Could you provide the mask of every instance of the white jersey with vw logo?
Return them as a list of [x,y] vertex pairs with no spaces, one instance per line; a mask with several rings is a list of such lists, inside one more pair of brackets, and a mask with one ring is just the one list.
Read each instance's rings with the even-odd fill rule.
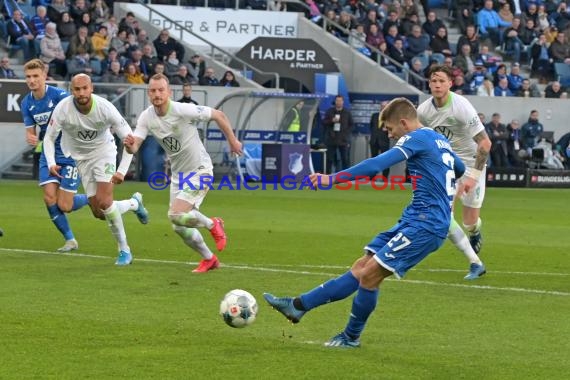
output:
[[432,96],[417,107],[418,117],[422,125],[433,129],[446,137],[450,142],[453,150],[462,160],[466,167],[474,167],[477,150],[477,144],[472,138],[485,129],[479,118],[476,110],[467,99],[460,95],[450,92],[447,102],[443,107],[437,108]]
[[149,134],[153,136],[165,151],[170,159],[174,182],[180,173],[188,174],[200,171],[211,171],[213,168],[211,159],[199,137],[197,123],[211,120],[212,108],[205,106],[199,106],[189,103],[180,103],[171,100],[166,116],[158,116],[153,106],[148,107],[139,117],[134,135],[144,140]]
[[[46,133],[56,136],[62,130],[61,148],[66,157],[70,156],[76,160],[88,160],[108,154],[116,154],[116,148],[115,141],[110,129],[112,128],[121,140],[132,132],[130,127],[112,103],[102,97],[92,94],[93,101],[91,111],[87,114],[82,114],[76,107],[73,96],[68,97],[59,102],[54,110]],[[49,167],[56,164],[50,161],[52,158],[45,152]]]

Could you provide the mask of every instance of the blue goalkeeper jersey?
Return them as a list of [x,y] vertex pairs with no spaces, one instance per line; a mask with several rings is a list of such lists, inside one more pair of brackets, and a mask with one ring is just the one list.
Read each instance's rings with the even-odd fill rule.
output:
[[[25,128],[35,126],[40,127],[39,140],[43,140],[52,112],[60,101],[70,95],[66,91],[46,84],[46,91],[44,97],[40,99],[35,99],[31,91],[23,99],[20,106]],[[61,133],[57,138],[55,143],[56,151],[56,162],[59,164],[75,165],[73,159],[65,157],[60,147]],[[45,160],[43,149],[41,159]]]
[[382,154],[364,161],[348,169],[336,174],[337,181],[353,180],[358,176],[373,176],[399,162],[407,160],[409,174],[412,178],[413,190],[412,201],[404,210],[400,220],[425,229],[443,238],[447,236],[451,215],[451,203],[455,194],[455,179],[460,177],[465,171],[465,167],[460,158],[452,151],[449,141],[443,136],[429,128],[421,128],[407,134],[400,138],[394,147]]

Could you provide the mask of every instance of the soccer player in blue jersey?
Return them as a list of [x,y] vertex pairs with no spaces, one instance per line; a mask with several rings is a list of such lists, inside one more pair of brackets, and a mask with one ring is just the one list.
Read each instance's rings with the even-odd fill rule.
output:
[[[51,175],[43,151],[40,158],[39,171],[39,184],[43,189],[44,199],[50,218],[65,240],[65,244],[57,251],[66,252],[78,249],[78,243],[73,234],[65,213],[76,210],[86,205],[88,201],[85,194],[76,194],[80,181],[74,160],[63,155],[60,145],[61,135],[56,141],[56,161],[61,167],[61,178]],[[40,59],[32,59],[24,65],[25,80],[30,91],[23,99],[21,105],[21,111],[26,129],[26,140],[29,145],[36,146],[38,150],[42,150],[42,142],[53,110],[60,101],[69,95],[66,91],[46,84],[47,68]],[[39,126],[39,137],[36,130]]]
[[352,348],[360,347],[360,337],[369,316],[376,307],[380,285],[384,279],[392,275],[399,278],[432,252],[438,249],[446,239],[451,217],[451,205],[456,191],[455,180],[463,174],[465,167],[462,162],[452,150],[447,139],[432,129],[421,127],[414,105],[408,99],[398,98],[391,101],[382,112],[380,120],[385,126],[391,138],[398,139],[396,145],[386,152],[333,175],[313,174],[310,178],[314,186],[327,186],[334,182],[373,176],[399,162],[407,160],[410,175],[417,178],[411,203],[405,208],[399,221],[390,229],[377,235],[364,249],[366,253],[355,262],[349,271],[295,298],[287,297],[279,298],[268,293],[264,293],[265,300],[293,323],[298,323],[305,313],[321,305],[343,299],[356,292],[347,326],[343,331],[326,342],[324,346]]

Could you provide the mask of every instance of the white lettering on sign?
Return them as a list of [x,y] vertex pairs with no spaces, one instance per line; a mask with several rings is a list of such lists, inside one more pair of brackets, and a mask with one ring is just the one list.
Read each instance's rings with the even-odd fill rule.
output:
[[8,94],[7,97],[7,102],[6,109],[8,112],[17,111],[15,112],[20,112],[19,99],[21,95],[19,94]]
[[252,59],[263,60],[269,60],[307,62],[314,62],[316,59],[316,52],[312,50],[295,49],[265,48],[262,46],[251,46],[250,56]]

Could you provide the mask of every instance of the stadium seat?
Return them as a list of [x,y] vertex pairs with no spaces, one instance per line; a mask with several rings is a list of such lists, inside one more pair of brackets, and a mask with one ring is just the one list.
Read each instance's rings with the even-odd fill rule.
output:
[[555,73],[558,80],[561,84],[562,86],[566,87],[570,86],[570,65],[565,63],[556,63],[554,64],[555,68]]

